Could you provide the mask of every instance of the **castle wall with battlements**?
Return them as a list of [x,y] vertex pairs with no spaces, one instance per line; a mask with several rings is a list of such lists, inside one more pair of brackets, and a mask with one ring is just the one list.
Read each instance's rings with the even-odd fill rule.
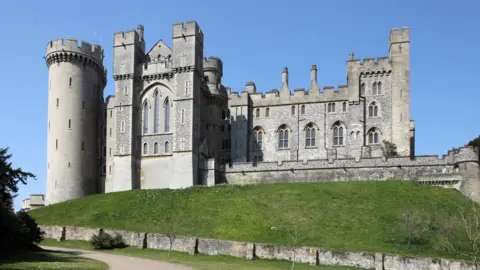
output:
[[[49,92],[49,117],[47,203],[54,203],[96,193],[121,191],[134,189],[183,188],[198,185],[213,185],[224,182],[238,184],[303,181],[383,180],[390,179],[410,180],[422,177],[430,180],[441,174],[443,180],[451,176],[462,181],[462,188],[479,194],[478,151],[466,148],[441,158],[428,156],[414,157],[415,123],[410,118],[409,51],[410,37],[408,28],[391,29],[387,57],[357,59],[352,52],[346,63],[346,84],[337,87],[317,85],[317,66],[313,65],[310,72],[310,85],[308,89],[297,89],[289,83],[289,68],[284,68],[279,77],[280,88],[271,90],[257,89],[253,81],[247,82],[244,90],[236,91],[224,86],[222,81],[224,64],[218,56],[204,57],[204,33],[195,21],[173,24],[171,48],[161,39],[148,50],[144,41],[145,29],[140,25],[134,30],[114,33],[112,74],[115,92],[103,102],[101,98],[106,81],[106,71],[103,65],[103,50],[100,46],[69,39],[52,40],[47,47],[47,63],[51,82]],[[385,140],[397,145],[398,157],[385,159]]]

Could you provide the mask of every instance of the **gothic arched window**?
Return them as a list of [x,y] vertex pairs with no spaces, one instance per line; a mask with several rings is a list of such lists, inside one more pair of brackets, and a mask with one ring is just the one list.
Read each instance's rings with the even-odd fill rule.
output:
[[159,133],[160,121],[160,100],[159,93],[160,92],[156,91],[154,93],[154,133]]
[[304,115],[305,115],[305,105],[302,105],[301,108],[301,114]]
[[146,155],[147,155],[148,151],[148,147],[147,143],[144,143],[143,146],[143,154]]
[[380,133],[378,129],[377,128],[373,128],[371,129],[370,129],[367,135],[368,143],[369,144],[378,144],[380,140],[379,137]]
[[374,82],[373,85],[372,91],[372,95],[377,95],[377,82]]
[[291,114],[292,116],[295,115],[295,106],[291,106]]
[[285,125],[281,125],[278,131],[278,144],[279,149],[284,149],[288,148],[289,144],[289,128]]
[[315,126],[311,123],[307,125],[305,131],[305,147],[314,147],[315,145],[315,138],[316,130]]
[[158,144],[156,141],[154,144],[154,154],[158,154]]
[[380,82],[378,82],[377,87],[377,94],[380,95],[382,94],[382,83]]
[[256,127],[253,132],[253,149],[256,150],[262,150],[263,145],[263,141],[264,133],[262,128],[258,127]]
[[143,134],[147,134],[148,132],[148,116],[149,112],[148,103],[149,102],[145,101],[143,107]]
[[360,89],[360,94],[361,96],[365,96],[365,83],[362,83]]
[[258,107],[256,110],[256,118],[259,118],[260,116],[260,110]]
[[368,113],[369,117],[377,117],[378,115],[378,104],[374,101],[371,103],[370,104],[368,108]]
[[170,130],[170,102],[168,98],[168,96],[165,100],[164,104],[165,114],[165,121],[164,132],[169,132]]
[[169,141],[165,142],[165,153],[169,153],[169,142],[167,142]]
[[265,113],[265,117],[269,117],[269,113],[270,109],[268,108],[266,108]]
[[333,127],[333,145],[335,146],[339,146],[343,145],[343,142],[344,128],[340,122],[336,122]]

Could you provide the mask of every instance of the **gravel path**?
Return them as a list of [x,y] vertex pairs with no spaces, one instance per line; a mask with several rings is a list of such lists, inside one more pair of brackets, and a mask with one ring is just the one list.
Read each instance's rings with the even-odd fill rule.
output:
[[134,257],[119,255],[108,254],[99,252],[73,249],[53,247],[41,246],[44,250],[59,251],[71,253],[79,256],[104,262],[104,263],[108,264],[110,270],[154,270],[193,270],[193,268],[188,267],[176,264],[174,264],[158,261]]

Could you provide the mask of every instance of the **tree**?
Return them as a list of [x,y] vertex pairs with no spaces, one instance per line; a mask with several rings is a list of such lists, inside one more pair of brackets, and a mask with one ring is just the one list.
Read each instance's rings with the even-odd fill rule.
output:
[[8,148],[0,148],[0,203],[6,207],[13,209],[13,201],[19,189],[18,184],[21,183],[26,185],[28,178],[36,179],[35,175],[29,172],[25,172],[20,168],[12,169],[12,163],[8,160],[13,156],[10,154],[8,154]]
[[385,157],[393,157],[398,156],[397,147],[395,144],[389,141],[385,140],[383,140],[383,143],[382,150]]
[[478,137],[470,141],[469,142],[467,145],[468,146],[473,146],[480,147],[480,134]]

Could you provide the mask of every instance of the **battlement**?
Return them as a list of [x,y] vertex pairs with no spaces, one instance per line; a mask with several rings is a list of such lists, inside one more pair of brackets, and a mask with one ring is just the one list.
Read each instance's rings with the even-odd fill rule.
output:
[[58,39],[50,41],[47,45],[47,56],[52,53],[59,52],[73,52],[77,53],[93,58],[99,62],[99,63],[103,64],[103,48],[99,45],[95,44],[93,45],[87,42],[82,41],[80,42],[76,39],[61,38],[63,39]]
[[219,72],[222,77],[223,73],[223,64],[220,58],[212,56],[209,57],[204,59],[203,63],[203,67],[204,71],[210,71]]
[[192,20],[194,21],[187,21],[185,24],[182,22],[177,23],[173,24],[173,33],[172,37],[173,39],[178,38],[182,38],[190,36],[196,36],[199,41],[203,44],[204,36],[202,31],[196,21]]
[[390,58],[387,56],[383,56],[385,57],[371,58],[355,59],[351,59],[347,61],[347,66],[358,66],[362,72],[371,72],[376,71],[387,72],[391,71],[392,67],[391,68]]
[[391,29],[390,34],[390,44],[398,43],[409,42],[410,40],[410,31],[408,27],[402,27],[401,29],[397,28],[395,28]]
[[140,24],[137,30],[129,30],[125,32],[121,31],[114,33],[114,46],[121,46],[135,44],[141,44],[143,41],[143,34],[144,28]]

